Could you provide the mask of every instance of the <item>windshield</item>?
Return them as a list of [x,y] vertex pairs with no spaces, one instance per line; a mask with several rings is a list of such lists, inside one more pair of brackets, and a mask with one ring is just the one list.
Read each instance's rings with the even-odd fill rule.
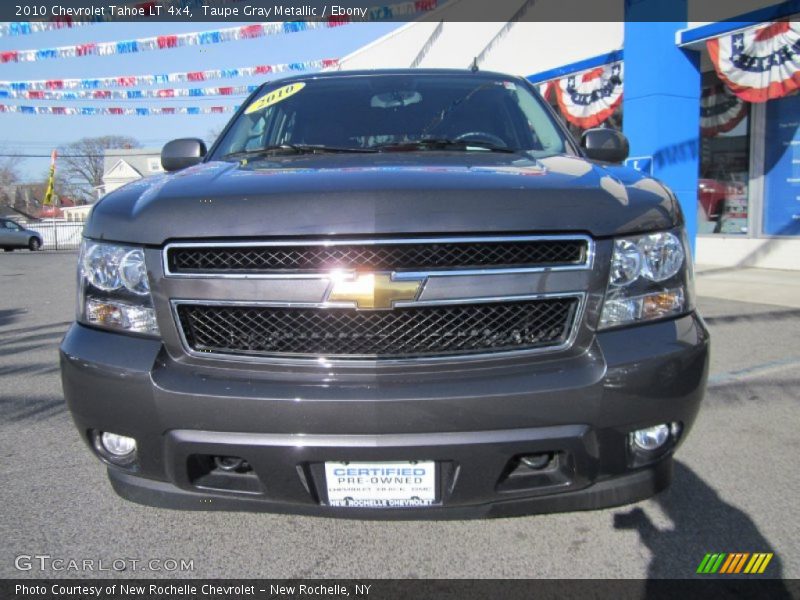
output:
[[526,86],[512,79],[490,79],[470,74],[378,74],[314,78],[266,87],[252,99],[227,132],[216,149],[212,159],[225,159],[270,149],[291,151],[480,151],[527,152],[538,158],[568,152],[563,135],[541,103]]

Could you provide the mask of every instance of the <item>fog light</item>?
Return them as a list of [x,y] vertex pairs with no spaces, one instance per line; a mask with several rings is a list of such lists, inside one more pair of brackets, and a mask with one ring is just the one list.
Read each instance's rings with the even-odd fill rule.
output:
[[133,467],[137,459],[137,444],[135,438],[109,432],[104,432],[96,430],[91,430],[90,434],[93,446],[100,458],[106,462],[117,466],[126,467]]
[[136,450],[136,442],[134,438],[108,432],[103,432],[101,436],[101,442],[104,448],[112,455],[116,457],[123,457],[127,456]]
[[661,424],[653,427],[637,430],[632,433],[632,439],[635,446],[639,449],[645,451],[653,451],[663,446],[669,438],[670,430],[669,426],[665,424]]

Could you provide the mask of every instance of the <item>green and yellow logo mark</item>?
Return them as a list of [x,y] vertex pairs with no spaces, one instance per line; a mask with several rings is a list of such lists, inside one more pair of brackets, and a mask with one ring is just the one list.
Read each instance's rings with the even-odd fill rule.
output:
[[696,573],[701,574],[760,574],[764,573],[768,565],[773,557],[773,553],[707,553],[698,567]]

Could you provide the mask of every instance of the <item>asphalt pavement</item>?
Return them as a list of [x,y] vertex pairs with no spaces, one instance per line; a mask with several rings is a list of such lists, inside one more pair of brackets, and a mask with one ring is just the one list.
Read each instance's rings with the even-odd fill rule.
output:
[[[698,303],[712,333],[712,364],[709,390],[696,425],[678,453],[673,487],[651,500],[616,509],[482,521],[408,522],[359,521],[246,513],[184,512],[144,507],[121,500],[111,491],[103,468],[82,443],[67,413],[61,392],[57,360],[57,345],[73,317],[75,253],[0,253],[0,540],[0,577],[106,577],[115,573],[97,569],[125,565],[124,576],[158,577],[373,578],[426,578],[581,577],[592,578],[691,577],[706,552],[774,552],[765,576],[800,578],[800,472],[794,459],[800,451],[800,307],[736,301],[729,292],[700,297]],[[72,570],[70,560],[92,561],[92,570]],[[192,564],[189,571],[174,570],[172,560]],[[798,281],[799,274],[771,274]],[[24,559],[45,554],[49,559]]]

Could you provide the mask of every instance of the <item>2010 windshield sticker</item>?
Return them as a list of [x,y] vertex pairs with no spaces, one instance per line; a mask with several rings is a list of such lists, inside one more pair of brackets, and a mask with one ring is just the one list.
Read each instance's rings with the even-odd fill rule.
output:
[[272,91],[255,101],[245,109],[245,114],[250,114],[264,109],[286,99],[302,90],[306,84],[302,82],[297,82],[281,87]]

